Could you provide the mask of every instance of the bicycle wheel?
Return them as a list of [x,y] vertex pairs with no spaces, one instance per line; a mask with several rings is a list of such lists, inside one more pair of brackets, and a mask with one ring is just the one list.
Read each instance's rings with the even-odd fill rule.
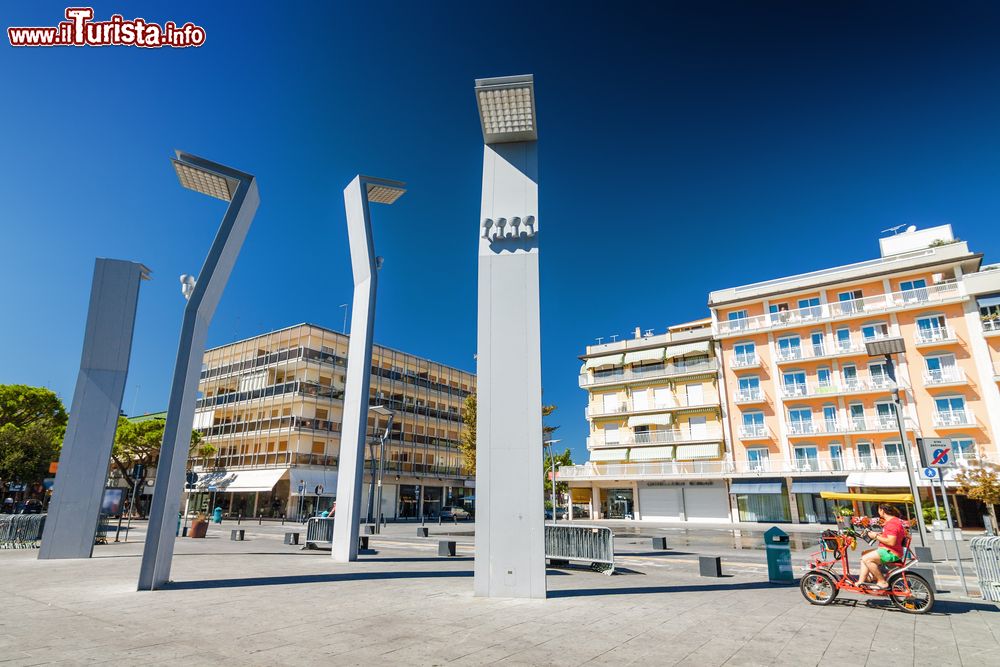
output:
[[909,573],[905,573],[893,578],[889,583],[890,587],[890,597],[895,605],[905,613],[920,614],[928,612],[933,606],[935,599],[933,590],[927,581],[919,575]]
[[834,580],[828,573],[817,570],[813,570],[803,575],[800,581],[800,591],[805,598],[810,604],[819,605],[827,605],[833,602],[836,598],[839,592]]

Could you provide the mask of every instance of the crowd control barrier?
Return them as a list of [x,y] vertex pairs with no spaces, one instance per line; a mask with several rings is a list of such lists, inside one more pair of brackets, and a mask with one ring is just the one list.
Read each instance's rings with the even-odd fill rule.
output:
[[973,538],[970,543],[973,560],[978,576],[979,585],[983,599],[996,603],[1000,603],[1000,536],[983,536]]
[[334,522],[334,518],[312,517],[308,519],[305,545],[307,549],[326,548],[332,549]]
[[33,514],[29,515],[0,515],[0,549],[16,549],[37,548],[40,542],[46,517],[46,514]]
[[571,525],[545,524],[545,557],[552,561],[580,561],[589,562],[594,570],[609,575],[614,573],[614,536],[611,528],[605,527]]

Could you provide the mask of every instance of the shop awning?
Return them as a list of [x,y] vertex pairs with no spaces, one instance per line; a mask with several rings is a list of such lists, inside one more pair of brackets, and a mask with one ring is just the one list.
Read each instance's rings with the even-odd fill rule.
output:
[[276,469],[258,469],[250,470],[202,472],[198,473],[199,477],[195,485],[194,492],[207,492],[212,491],[233,493],[238,492],[267,492],[271,491],[280,478],[288,471],[285,467]]
[[996,294],[988,296],[982,296],[977,298],[977,302],[979,307],[984,307],[1000,305],[1000,295]]
[[666,460],[673,458],[674,450],[674,446],[658,446],[654,447],[632,447],[629,453],[629,460],[635,462],[641,461]]
[[587,359],[586,364],[586,369],[594,369],[609,366],[619,366],[623,365],[623,354],[619,353],[619,354],[608,355]]
[[865,502],[903,502],[908,503],[913,501],[913,496],[907,493],[895,494],[857,493],[821,492],[821,498],[831,500],[841,500]]
[[633,351],[625,353],[624,358],[624,363],[629,364],[641,362],[645,362],[662,361],[665,356],[665,348],[660,347],[658,348]]
[[291,468],[290,473],[290,493],[297,495],[299,485],[301,480],[305,488],[305,495],[315,495],[316,486],[323,486],[322,496],[336,497],[337,473],[334,469],[314,468]]
[[706,354],[711,350],[711,341],[698,341],[684,344],[670,346],[666,348],[666,357],[671,358],[684,356],[697,353]]
[[590,461],[595,462],[624,462],[627,457],[628,449],[620,448],[622,449],[601,449],[590,452]]
[[628,426],[632,427],[644,425],[669,425],[671,422],[671,416],[668,412],[663,414],[656,414],[632,416],[628,418]]
[[677,445],[675,459],[682,460],[705,458],[718,458],[720,450],[718,444],[692,444],[688,445]]
[[779,480],[733,480],[730,486],[730,494],[735,495],[756,494],[779,495],[783,493],[783,482]]
[[799,494],[818,494],[824,492],[848,492],[848,486],[845,479],[837,480],[793,480],[792,487],[792,493]]

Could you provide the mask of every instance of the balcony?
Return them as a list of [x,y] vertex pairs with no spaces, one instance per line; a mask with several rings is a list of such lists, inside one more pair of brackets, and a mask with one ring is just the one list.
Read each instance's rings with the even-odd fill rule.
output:
[[737,369],[742,369],[758,367],[761,364],[760,359],[756,354],[735,354],[732,363],[732,368]]
[[928,386],[943,386],[967,383],[967,379],[963,369],[956,367],[947,367],[928,371],[924,373],[924,383]]
[[810,325],[815,323],[869,316],[874,314],[922,308],[935,305],[961,301],[968,298],[960,292],[959,285],[956,281],[947,281],[926,287],[840,302],[834,302],[792,310],[727,321],[720,321],[718,325],[719,335],[723,337],[736,336],[785,328]]
[[641,463],[600,463],[590,462],[578,465],[561,467],[556,471],[557,478],[564,481],[577,480],[621,479],[638,479],[672,477],[719,477],[732,471],[732,465],[729,461],[709,460],[705,461],[676,461]]
[[614,406],[608,406],[598,403],[587,407],[585,414],[587,418],[595,418],[631,414],[641,414],[693,409],[716,409],[720,407],[720,401],[718,397],[708,396],[698,403],[693,403],[683,399],[670,402],[648,402],[644,404],[637,404],[635,400],[625,400]]
[[621,433],[618,441],[607,441],[602,433],[598,433],[587,438],[587,449],[593,449],[623,447],[634,445],[669,444],[700,442],[714,442],[723,440],[723,435],[720,428],[707,428],[700,431],[692,431],[684,429],[665,429],[634,433]]
[[770,439],[771,437],[764,424],[743,424],[739,426],[738,432],[740,440],[753,440]]
[[975,421],[971,413],[967,410],[950,410],[948,411],[937,411],[933,416],[933,421],[935,428],[942,428],[965,427],[975,425]]
[[1000,319],[991,319],[989,320],[983,320],[982,325],[984,333],[987,336],[1000,335]]
[[740,404],[759,403],[766,400],[762,391],[758,388],[751,388],[738,390],[734,397],[735,403]]
[[867,380],[853,379],[840,383],[811,384],[807,383],[797,383],[782,385],[781,394],[784,399],[822,397],[828,397],[841,395],[875,393],[881,393],[890,392],[896,385],[887,376],[876,376]]
[[[843,433],[883,433],[890,432],[894,433],[898,432],[899,428],[895,415],[878,415],[874,417],[867,417],[863,418],[859,417],[852,418],[843,423]],[[913,430],[912,424],[908,424],[906,419],[904,419],[904,425],[907,430]]]
[[958,339],[953,330],[946,326],[927,329],[918,329],[915,336],[916,347],[923,347],[954,343],[958,343]]
[[845,430],[842,424],[836,420],[813,420],[809,421],[792,421],[787,423],[789,437],[808,435],[826,435],[843,433]]
[[779,349],[777,361],[779,366],[798,361],[805,361],[836,358],[846,356],[867,355],[864,345],[849,341],[838,341],[833,345],[809,345]]
[[637,382],[651,381],[657,379],[697,374],[714,373],[718,370],[718,362],[715,358],[704,362],[688,364],[667,364],[644,370],[640,367],[626,369],[622,368],[615,371],[596,372],[592,375],[585,373],[579,375],[579,386],[583,388]]

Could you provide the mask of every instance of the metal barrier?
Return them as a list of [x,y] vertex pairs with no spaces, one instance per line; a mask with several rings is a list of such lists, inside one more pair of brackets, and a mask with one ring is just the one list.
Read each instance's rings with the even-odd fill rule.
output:
[[18,549],[37,548],[40,542],[46,517],[45,513],[31,515],[0,515],[0,549]]
[[115,530],[115,526],[110,523],[111,516],[106,514],[100,514],[98,520],[95,532],[95,536],[94,545],[104,545],[108,544],[108,534]]
[[555,524],[545,524],[545,558],[556,561],[581,561],[590,562],[593,569],[610,575],[614,573],[614,536],[612,530],[607,527],[585,526],[566,526]]
[[973,538],[970,544],[974,565],[978,574],[979,585],[983,599],[996,603],[1000,603],[1000,536],[983,536]]
[[334,518],[330,517],[326,518],[322,517],[312,517],[308,519],[305,546],[310,549],[321,548],[332,548],[334,524]]

